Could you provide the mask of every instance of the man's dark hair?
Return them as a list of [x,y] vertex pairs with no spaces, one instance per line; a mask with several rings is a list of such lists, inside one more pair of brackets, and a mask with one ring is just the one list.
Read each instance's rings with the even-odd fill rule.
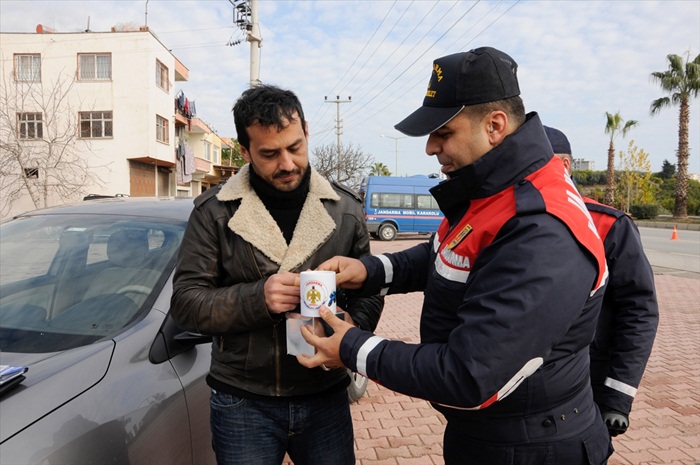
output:
[[249,150],[250,141],[246,128],[255,124],[265,127],[274,126],[279,130],[284,129],[294,117],[294,113],[298,114],[302,128],[306,126],[302,107],[300,101],[292,91],[286,90],[270,85],[260,85],[245,90],[233,106],[234,121],[239,144]]
[[523,101],[519,95],[505,99],[479,104],[466,106],[463,111],[473,121],[479,121],[488,114],[494,111],[501,111],[505,112],[515,125],[516,128],[520,127],[525,121],[526,115]]

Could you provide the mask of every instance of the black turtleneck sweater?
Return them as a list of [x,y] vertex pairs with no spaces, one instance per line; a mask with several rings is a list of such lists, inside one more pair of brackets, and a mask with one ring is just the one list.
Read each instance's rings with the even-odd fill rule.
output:
[[250,184],[269,212],[280,228],[287,243],[291,242],[296,224],[305,201],[309,190],[311,167],[307,168],[306,172],[297,188],[291,191],[281,191],[276,189],[256,174],[254,167],[251,164],[250,175]]

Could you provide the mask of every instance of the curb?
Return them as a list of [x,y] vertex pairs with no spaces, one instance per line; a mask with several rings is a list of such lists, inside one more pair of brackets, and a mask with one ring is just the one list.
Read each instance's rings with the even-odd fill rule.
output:
[[636,225],[639,227],[643,227],[665,229],[673,229],[674,226],[676,226],[678,230],[683,230],[700,231],[700,224],[694,223],[677,223],[665,222],[643,221],[639,221],[635,220]]

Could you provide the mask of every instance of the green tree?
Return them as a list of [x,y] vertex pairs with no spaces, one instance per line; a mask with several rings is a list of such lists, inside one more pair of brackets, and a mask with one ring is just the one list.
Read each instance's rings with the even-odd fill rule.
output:
[[608,151],[608,160],[607,167],[606,186],[604,203],[614,206],[615,179],[615,157],[614,140],[620,133],[624,137],[631,128],[637,126],[638,122],[634,120],[630,120],[625,122],[619,111],[614,114],[606,112],[606,119],[605,134],[610,134],[610,139]]
[[662,166],[662,170],[654,175],[662,179],[670,179],[674,177],[676,173],[676,169],[675,165],[671,163],[667,160],[664,160]]
[[374,163],[371,167],[369,175],[374,176],[391,176],[391,173],[392,174],[387,166],[380,162],[376,163]]
[[[676,178],[663,179],[655,176],[654,180],[659,183],[659,189],[655,196],[655,202],[669,212],[673,211],[675,202]],[[688,209],[689,215],[700,215],[700,182],[689,178],[688,201]]]
[[239,142],[235,139],[230,139],[233,145],[233,148],[222,148],[222,161],[228,166],[242,167],[246,162],[242,155],[240,150],[240,146]]
[[634,145],[634,140],[630,140],[626,154],[623,150],[619,152],[620,166],[619,168],[620,182],[618,190],[620,208],[627,213],[630,213],[630,206],[638,204],[648,205],[654,203],[654,195],[656,187],[652,181],[651,165],[648,153]]
[[688,133],[690,118],[690,109],[689,100],[698,96],[700,89],[700,55],[696,56],[693,61],[689,61],[690,55],[688,51],[685,62],[681,56],[673,54],[667,55],[669,66],[666,71],[656,72],[651,73],[652,79],[659,84],[663,91],[670,93],[670,97],[663,97],[653,101],[650,107],[650,114],[653,116],[657,114],[664,108],[674,105],[680,105],[679,117],[676,184],[675,201],[673,212],[673,218],[688,218],[688,160],[689,156]]

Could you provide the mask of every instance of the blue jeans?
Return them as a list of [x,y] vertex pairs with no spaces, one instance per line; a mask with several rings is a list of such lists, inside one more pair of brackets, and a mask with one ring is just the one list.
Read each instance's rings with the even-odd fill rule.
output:
[[213,390],[210,403],[211,415],[212,444],[216,455],[218,465],[281,465],[286,452],[296,465],[350,465],[355,463],[353,443],[353,427],[347,392],[343,390],[337,393],[298,400],[275,398],[261,400],[236,397]]

